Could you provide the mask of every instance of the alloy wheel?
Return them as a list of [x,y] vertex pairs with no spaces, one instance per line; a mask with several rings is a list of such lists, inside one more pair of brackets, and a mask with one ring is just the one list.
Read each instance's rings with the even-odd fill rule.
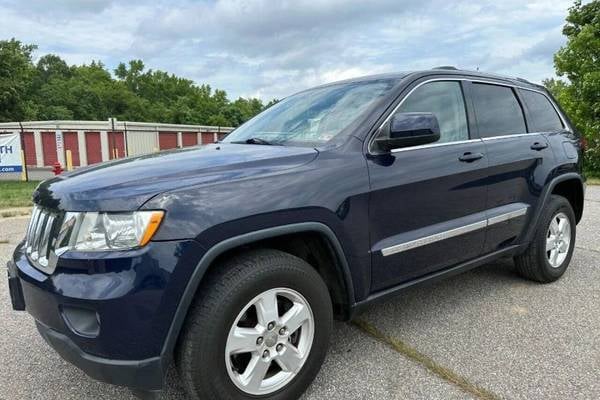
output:
[[569,219],[566,214],[559,212],[553,218],[548,229],[546,243],[546,254],[550,265],[554,268],[559,268],[563,263],[567,257],[571,241],[571,225]]
[[265,395],[275,392],[290,383],[298,373],[308,358],[314,338],[314,317],[310,306],[304,297],[296,291],[288,288],[276,288],[261,293],[249,302],[236,317],[228,335],[225,350],[226,367],[230,378],[239,389],[250,395]]

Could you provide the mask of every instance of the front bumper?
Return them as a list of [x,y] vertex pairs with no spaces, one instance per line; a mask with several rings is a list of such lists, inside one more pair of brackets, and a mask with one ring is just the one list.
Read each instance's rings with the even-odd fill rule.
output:
[[164,384],[165,367],[160,356],[144,360],[116,360],[98,357],[85,353],[68,337],[36,321],[37,328],[43,338],[62,358],[81,369],[89,376],[100,381],[129,387],[141,390],[161,390]]
[[161,390],[164,385],[164,375],[173,355],[162,352],[172,320],[191,273],[204,252],[196,241],[186,241],[154,242],[142,249],[130,252],[95,254],[67,253],[60,259],[53,274],[47,275],[33,267],[19,245],[7,265],[11,300],[15,310],[25,310],[32,315],[42,336],[61,356],[97,380],[145,391]]

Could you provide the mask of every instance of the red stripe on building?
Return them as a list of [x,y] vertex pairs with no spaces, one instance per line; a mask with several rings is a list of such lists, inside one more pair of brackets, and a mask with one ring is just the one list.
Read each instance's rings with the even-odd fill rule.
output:
[[77,132],[63,132],[63,137],[65,153],[65,162],[66,160],[66,151],[69,150],[71,151],[72,159],[73,166],[80,166],[80,159],[79,152],[78,139]]
[[192,146],[194,146],[198,144],[198,137],[197,133],[193,132],[183,132],[182,135],[182,143],[183,147]]
[[87,157],[87,162],[89,165],[97,163],[102,162],[101,141],[99,132],[85,132],[86,153]]
[[202,140],[202,144],[208,144],[213,143],[215,142],[214,138],[214,134],[212,133],[203,132],[201,135]]
[[108,136],[109,156],[110,159],[114,159],[116,154],[116,158],[121,158],[125,157],[125,143],[124,136],[123,132],[108,132]]
[[175,132],[159,132],[159,146],[160,150],[172,149],[177,147],[177,133]]
[[22,135],[26,160],[26,164],[30,166],[37,166],[37,159],[35,147],[35,141],[33,132],[23,132]]
[[44,166],[52,166],[58,161],[56,149],[56,143],[55,132],[41,132],[43,156]]

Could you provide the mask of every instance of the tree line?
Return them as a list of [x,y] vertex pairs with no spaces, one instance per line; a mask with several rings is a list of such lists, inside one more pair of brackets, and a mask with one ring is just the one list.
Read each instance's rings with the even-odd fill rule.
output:
[[581,1],[577,0],[570,9],[562,32],[567,38],[567,44],[557,51],[554,57],[555,70],[560,79],[549,79],[544,81],[545,86],[549,89],[567,113],[579,132],[587,139],[587,149],[584,159],[584,167],[588,174],[600,177],[600,1],[596,0],[582,5]]
[[52,54],[44,55],[34,63],[32,55],[37,46],[23,43],[13,38],[9,40],[0,40],[0,122],[42,120],[105,120],[112,116],[120,120],[185,124],[198,124],[222,126],[238,126],[276,101],[265,104],[258,98],[239,98],[233,101],[229,100],[225,91],[211,88],[208,84],[197,85],[193,81],[158,70],[147,69],[141,59],[119,64],[112,73],[100,61],[93,61],[88,65],[69,65],[59,56]]

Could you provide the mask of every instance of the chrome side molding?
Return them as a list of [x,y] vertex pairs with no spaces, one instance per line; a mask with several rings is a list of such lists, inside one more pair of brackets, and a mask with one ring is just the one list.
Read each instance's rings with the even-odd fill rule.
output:
[[488,226],[507,221],[524,215],[527,213],[528,207],[524,207],[516,210],[463,226],[413,240],[407,242],[401,243],[381,249],[383,257],[396,254],[416,248],[458,236],[485,228]]

